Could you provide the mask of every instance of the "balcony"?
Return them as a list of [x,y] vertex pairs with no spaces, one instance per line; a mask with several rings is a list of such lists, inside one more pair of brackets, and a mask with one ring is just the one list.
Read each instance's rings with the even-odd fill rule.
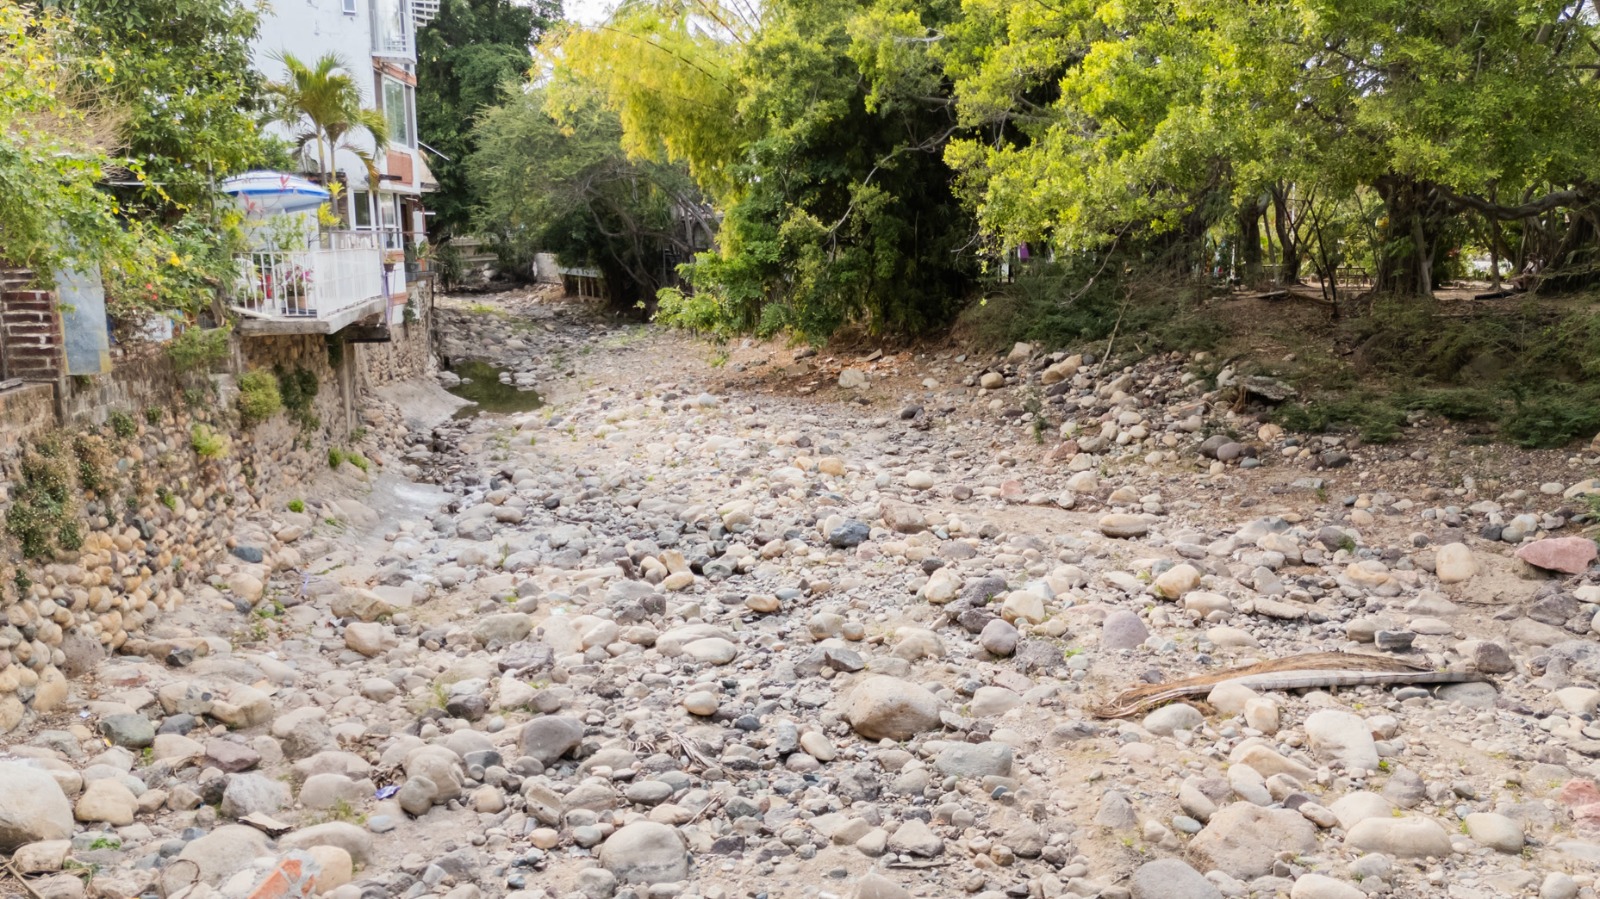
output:
[[371,5],[372,15],[372,57],[415,62],[414,29],[413,15],[407,0],[373,0]]
[[384,233],[372,232],[327,232],[318,236],[317,245],[302,249],[260,249],[239,255],[240,276],[232,292],[231,307],[239,316],[239,332],[244,335],[307,334],[332,334],[364,318],[384,313],[389,303],[389,278]]

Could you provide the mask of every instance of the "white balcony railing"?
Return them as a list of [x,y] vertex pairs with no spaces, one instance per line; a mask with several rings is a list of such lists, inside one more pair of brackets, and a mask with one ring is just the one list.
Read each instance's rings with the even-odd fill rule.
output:
[[320,245],[305,249],[253,251],[240,255],[241,276],[235,288],[232,306],[248,318],[288,320],[330,321],[374,300],[386,299],[385,256],[380,233],[336,232],[321,236]]
[[376,57],[396,58],[406,60],[415,60],[413,15],[408,0],[373,0],[371,5],[372,15],[372,55]]

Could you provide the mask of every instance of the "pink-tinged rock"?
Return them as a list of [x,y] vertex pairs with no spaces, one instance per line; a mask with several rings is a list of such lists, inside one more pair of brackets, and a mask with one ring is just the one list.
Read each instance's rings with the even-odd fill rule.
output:
[[1520,547],[1515,553],[1518,558],[1529,564],[1539,568],[1571,574],[1582,574],[1597,557],[1597,546],[1593,540],[1581,536],[1543,539]]
[[1574,779],[1567,782],[1558,794],[1558,801],[1569,809],[1577,826],[1584,829],[1600,829],[1600,790],[1593,781],[1585,779]]

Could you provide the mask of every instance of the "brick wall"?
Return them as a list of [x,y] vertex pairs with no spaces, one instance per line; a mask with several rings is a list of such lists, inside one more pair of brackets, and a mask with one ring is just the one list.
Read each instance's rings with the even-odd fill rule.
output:
[[3,340],[4,376],[34,382],[56,381],[62,376],[64,365],[62,322],[53,291],[28,289],[9,289],[0,294],[0,336]]

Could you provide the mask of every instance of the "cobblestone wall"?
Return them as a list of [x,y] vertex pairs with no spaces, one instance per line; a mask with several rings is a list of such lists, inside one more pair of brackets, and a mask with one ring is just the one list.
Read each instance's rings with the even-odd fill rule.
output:
[[[224,578],[235,596],[259,595],[269,574],[252,550],[274,539],[255,523],[264,509],[282,513],[284,500],[327,469],[329,448],[350,446],[352,428],[388,420],[360,395],[367,387],[419,375],[432,366],[425,321],[395,327],[395,343],[343,346],[330,352],[326,338],[317,335],[236,339],[227,374],[181,378],[160,349],[124,355],[111,375],[30,385],[0,393],[0,468],[11,490],[0,502],[0,515],[9,515],[14,496],[25,495],[42,448],[53,448],[71,474],[75,534],[43,557],[26,558],[8,526],[0,575],[0,734],[12,730],[31,713],[48,714],[67,698],[66,679],[88,671],[105,655],[120,649],[155,654],[196,650],[153,639],[149,625],[160,613],[175,609],[198,593],[218,597],[208,580]],[[306,430],[283,414],[244,431],[235,412],[236,377],[251,369],[309,370],[319,383],[312,408],[320,424]],[[217,458],[203,458],[192,440],[197,424],[225,438],[228,449]],[[366,438],[375,447],[396,434],[377,434]],[[91,478],[81,473],[96,465],[101,474]]]

